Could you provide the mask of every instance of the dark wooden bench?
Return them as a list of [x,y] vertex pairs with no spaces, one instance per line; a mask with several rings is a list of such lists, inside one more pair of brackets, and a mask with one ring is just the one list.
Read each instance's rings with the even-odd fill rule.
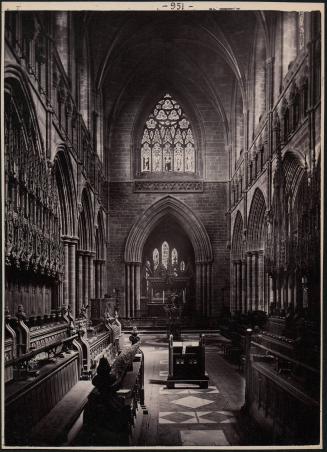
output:
[[[60,446],[64,445],[68,442],[69,435],[74,425],[82,413],[88,398],[88,396],[94,388],[91,381],[79,381],[62,399],[32,430],[29,443],[30,446]],[[79,433],[77,428],[75,433]],[[82,428],[82,422],[80,426]]]

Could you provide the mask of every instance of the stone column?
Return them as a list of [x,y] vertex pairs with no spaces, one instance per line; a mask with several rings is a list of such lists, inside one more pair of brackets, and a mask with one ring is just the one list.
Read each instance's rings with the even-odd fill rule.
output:
[[207,316],[211,316],[212,306],[211,308],[212,299],[212,295],[211,297],[212,291],[212,282],[211,284],[212,276],[212,266],[211,264],[207,264],[207,279],[206,277],[207,285],[207,312],[206,310]]
[[76,311],[77,315],[79,314],[81,307],[83,303],[83,257],[83,253],[80,249],[77,253],[77,257],[78,265],[77,267],[78,271],[78,287],[77,294],[76,307]]
[[241,270],[239,261],[237,261],[236,264],[236,311],[240,311],[241,295],[240,285],[241,277],[240,270]]
[[202,274],[201,263],[196,263],[196,310],[198,314],[201,314],[202,310],[202,290],[201,286]]
[[104,294],[104,279],[106,268],[106,261],[104,260],[102,260],[100,270],[100,298],[102,298]]
[[252,311],[252,253],[248,253],[247,256],[247,309],[248,311]]
[[136,310],[136,314],[140,315],[140,307],[141,309],[140,302],[141,295],[140,290],[140,275],[141,265],[140,263],[136,263],[135,266],[135,292]]
[[89,262],[89,278],[90,284],[89,289],[89,300],[94,299],[95,295],[95,286],[94,269],[95,271],[94,265],[94,261],[95,253],[93,252],[90,253]]
[[254,310],[258,310],[258,253],[257,251],[253,253],[252,264],[253,286],[252,305]]
[[242,312],[245,313],[247,312],[247,302],[246,297],[247,289],[246,285],[247,277],[246,271],[247,272],[246,264],[246,260],[242,260],[241,264],[242,274]]
[[131,279],[130,285],[131,289],[130,304],[131,317],[134,317],[135,315],[135,265],[133,262],[131,265],[131,273],[130,271]]
[[94,284],[94,298],[97,299],[98,297],[98,272],[99,264],[97,259],[93,259],[93,266]]
[[270,313],[269,309],[271,304],[274,303],[274,284],[272,275],[269,275],[268,278],[268,313]]
[[203,317],[205,313],[205,271],[203,263],[201,263],[201,313]]
[[275,281],[276,302],[276,306],[278,310],[279,309],[281,308],[281,276],[279,272],[276,276]]
[[88,259],[89,261],[89,256],[87,251],[86,250],[83,254],[83,283],[84,281],[83,288],[83,304],[86,306],[88,304],[89,286],[89,266]]
[[69,303],[71,307],[71,313],[74,319],[76,315],[76,240],[71,239],[73,240],[69,243]]
[[263,250],[258,251],[258,309],[260,310],[264,310],[264,257]]
[[64,241],[64,272],[63,291],[64,305],[67,307],[69,303],[69,242],[67,238],[64,238],[63,243]]
[[234,313],[237,309],[237,265],[236,261],[233,261],[233,280],[232,278],[233,283],[233,287],[232,304],[232,310]]
[[125,267],[126,275],[125,273],[126,279],[126,284],[125,293],[126,297],[125,302],[125,316],[128,318],[130,315],[130,265],[128,262]]

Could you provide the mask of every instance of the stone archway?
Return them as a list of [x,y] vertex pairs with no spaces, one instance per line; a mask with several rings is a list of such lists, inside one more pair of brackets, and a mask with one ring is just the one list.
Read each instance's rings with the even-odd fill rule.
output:
[[187,205],[172,196],[168,196],[151,205],[141,216],[131,229],[126,242],[124,255],[125,265],[125,317],[134,317],[140,306],[140,271],[142,260],[142,253],[144,245],[151,231],[168,215],[172,217],[183,229],[189,238],[194,250],[196,269],[196,307],[197,313],[203,316],[207,316],[211,315],[212,267],[213,255],[210,240],[205,228],[201,222]]

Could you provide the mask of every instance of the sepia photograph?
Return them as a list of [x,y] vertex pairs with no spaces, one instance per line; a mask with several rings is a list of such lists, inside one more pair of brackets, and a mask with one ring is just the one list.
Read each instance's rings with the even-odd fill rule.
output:
[[2,38],[1,82],[2,296],[1,449],[9,449],[175,449],[186,450],[322,448],[322,333],[323,329],[322,286],[324,66],[324,3],[291,2],[105,2],[5,2],[1,4]]

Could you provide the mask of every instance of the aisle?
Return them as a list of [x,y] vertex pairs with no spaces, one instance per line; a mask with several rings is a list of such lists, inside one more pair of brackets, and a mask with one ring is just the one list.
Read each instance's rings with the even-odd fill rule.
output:
[[168,372],[168,346],[161,337],[149,336],[142,336],[142,347],[145,357],[145,403],[148,409],[148,415],[144,416],[139,446],[216,446],[239,445],[244,444],[244,421],[240,415],[240,410],[244,401],[244,379],[233,366],[227,362],[220,356],[218,346],[209,342],[206,348],[206,367],[210,380],[208,389],[200,389],[196,386],[188,385],[187,387],[182,385],[174,389],[168,389],[159,382],[166,379]]

